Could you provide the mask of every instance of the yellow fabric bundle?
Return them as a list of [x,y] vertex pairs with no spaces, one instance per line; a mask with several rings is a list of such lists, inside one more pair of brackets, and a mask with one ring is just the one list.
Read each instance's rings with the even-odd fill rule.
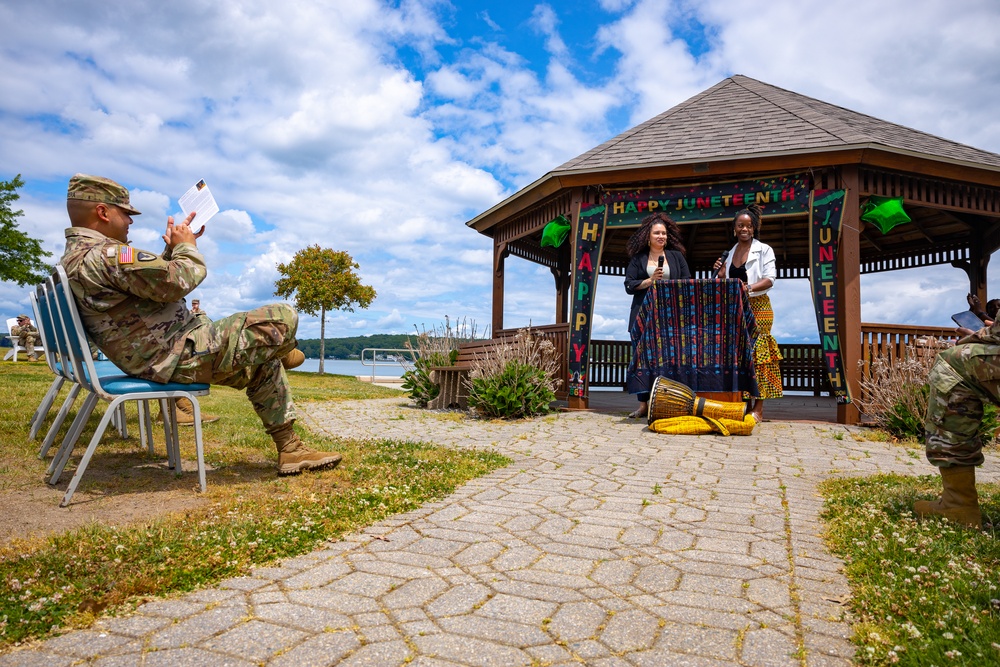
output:
[[727,436],[732,435],[751,435],[756,422],[751,414],[746,414],[742,421],[724,418],[717,419],[701,416],[684,416],[660,419],[653,421],[648,428],[658,433],[684,435],[699,435],[717,433]]

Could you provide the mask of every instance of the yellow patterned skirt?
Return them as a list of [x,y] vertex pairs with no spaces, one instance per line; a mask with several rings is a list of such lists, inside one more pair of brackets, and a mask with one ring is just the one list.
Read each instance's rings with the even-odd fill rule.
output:
[[[753,398],[767,399],[776,398],[783,396],[781,375],[779,364],[782,358],[776,340],[771,334],[771,330],[773,322],[773,313],[770,300],[767,294],[750,297],[750,305],[756,320],[756,341],[753,354],[759,390],[759,395]],[[746,392],[744,398],[752,398]]]

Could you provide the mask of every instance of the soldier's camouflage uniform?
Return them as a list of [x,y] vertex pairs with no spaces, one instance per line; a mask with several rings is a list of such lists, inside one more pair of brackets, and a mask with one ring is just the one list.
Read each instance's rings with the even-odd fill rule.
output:
[[17,325],[11,327],[9,335],[18,337],[18,345],[26,349],[30,356],[34,356],[34,348],[38,339],[38,333],[36,328],[30,324],[22,327]]
[[1000,321],[964,338],[953,347],[939,353],[928,377],[929,387],[928,409],[925,421],[927,460],[939,467],[962,466],[979,466],[984,462],[981,440],[978,433],[982,421],[984,400],[1000,404]]
[[268,432],[296,418],[286,374],[280,360],[296,346],[297,314],[288,304],[273,304],[212,321],[206,315],[191,313],[182,298],[195,289],[207,275],[204,259],[194,244],[182,243],[160,255],[137,249],[88,228],[72,227],[66,230],[66,249],[62,259],[87,332],[109,359],[129,374],[158,382],[209,383],[244,389]]

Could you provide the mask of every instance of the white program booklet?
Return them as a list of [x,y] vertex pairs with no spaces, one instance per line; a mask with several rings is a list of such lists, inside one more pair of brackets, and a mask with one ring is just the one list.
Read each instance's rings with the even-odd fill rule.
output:
[[219,208],[209,188],[204,180],[200,180],[179,198],[179,204],[185,215],[196,212],[195,223],[204,226],[215,214],[219,212]]

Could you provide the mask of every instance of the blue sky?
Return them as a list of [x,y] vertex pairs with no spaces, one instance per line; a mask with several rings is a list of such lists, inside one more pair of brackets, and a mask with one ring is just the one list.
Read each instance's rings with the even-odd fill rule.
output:
[[[411,332],[443,322],[445,316],[475,320],[481,332],[490,321],[490,242],[463,224],[565,161],[736,73],[1000,154],[1000,5],[992,0],[884,0],[880,3],[722,0],[583,0],[549,3],[341,0],[199,2],[0,0],[0,179],[23,176],[20,224],[58,258],[63,249],[65,183],[76,172],[103,174],[128,186],[140,211],[130,234],[135,246],[159,251],[166,216],[178,212],[177,198],[198,179],[207,180],[222,210],[199,243],[209,265],[209,277],[194,294],[212,317],[274,301],[275,266],[309,244],[349,251],[379,296],[369,309],[328,314],[327,336]],[[949,325],[949,314],[964,308],[965,274],[948,266],[863,277],[862,316],[865,321]],[[553,283],[548,271],[512,258],[508,264],[506,326],[550,323],[554,317]],[[814,341],[816,326],[805,281],[780,281],[772,295],[779,341]],[[594,337],[625,339],[628,300],[618,279],[603,278],[597,289]],[[0,318],[27,310],[27,290],[0,283]],[[319,318],[302,315],[300,337],[318,337]],[[998,293],[1000,270],[994,267],[990,296]]]

